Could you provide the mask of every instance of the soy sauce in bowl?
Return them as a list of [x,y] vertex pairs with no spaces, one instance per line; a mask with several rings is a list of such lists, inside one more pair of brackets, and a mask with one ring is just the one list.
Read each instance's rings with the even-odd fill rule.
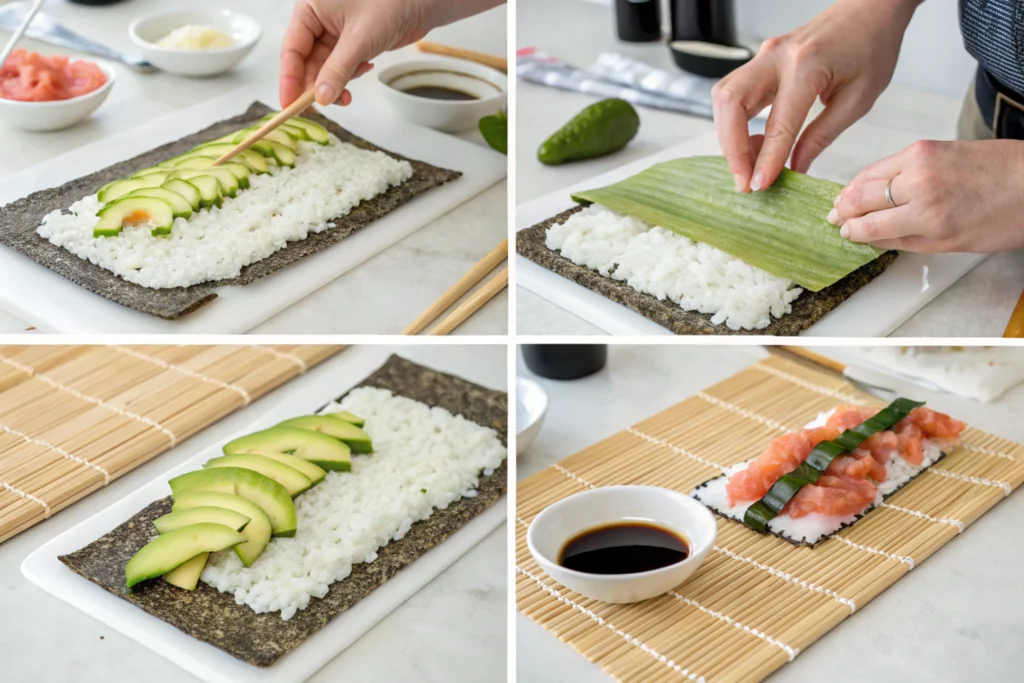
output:
[[568,569],[585,573],[608,575],[628,574],[656,570],[682,562],[690,555],[689,542],[678,533],[652,523],[633,521],[622,521],[585,530],[570,538],[563,546],[558,557],[558,564]]
[[461,101],[476,100],[480,98],[473,94],[453,88],[443,86],[427,85],[418,85],[404,90],[407,94],[430,99],[454,101]]

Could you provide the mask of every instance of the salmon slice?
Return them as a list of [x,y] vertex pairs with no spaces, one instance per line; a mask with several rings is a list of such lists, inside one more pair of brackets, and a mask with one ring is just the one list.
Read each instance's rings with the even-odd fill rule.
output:
[[799,432],[785,435],[772,440],[766,448],[746,469],[736,473],[728,480],[726,487],[729,505],[733,506],[739,501],[753,501],[761,499],[780,477],[792,471],[805,460],[814,447],[806,432]]
[[876,488],[872,483],[863,479],[857,479],[841,476],[823,475],[816,484],[804,486],[783,509],[780,513],[795,518],[799,518],[815,513],[830,515],[846,516],[862,512],[876,498]]
[[885,480],[887,473],[885,466],[871,455],[871,453],[857,449],[853,454],[841,456],[833,460],[825,471],[825,475],[839,476],[858,479],[870,479],[876,482],[881,482]]
[[107,77],[95,63],[80,60],[72,61],[66,56],[47,56],[17,48],[0,67],[0,98],[32,102],[40,102],[71,99],[94,91],[107,82]]

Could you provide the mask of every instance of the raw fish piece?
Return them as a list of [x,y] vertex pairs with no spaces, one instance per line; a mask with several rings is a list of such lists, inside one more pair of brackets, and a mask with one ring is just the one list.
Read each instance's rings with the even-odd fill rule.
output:
[[823,475],[816,484],[804,486],[783,509],[781,514],[795,518],[799,518],[814,513],[841,516],[857,514],[864,510],[876,497],[876,488],[871,482],[861,479]]

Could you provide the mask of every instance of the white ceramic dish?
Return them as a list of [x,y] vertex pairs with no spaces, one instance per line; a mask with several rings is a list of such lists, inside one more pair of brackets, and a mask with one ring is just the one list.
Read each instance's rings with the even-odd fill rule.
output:
[[[650,486],[609,486],[577,493],[546,508],[535,518],[528,529],[527,543],[532,556],[546,573],[564,586],[589,598],[611,603],[633,603],[661,595],[686,581],[700,565],[712,547],[717,535],[717,525],[711,512],[700,502],[685,494],[668,489]],[[558,564],[558,557],[564,544],[572,537],[588,529],[621,521],[639,521],[651,523],[672,530],[686,538],[690,547],[690,555],[681,562],[655,570],[630,574],[604,575],[586,573],[568,569]]]
[[541,427],[548,408],[548,395],[538,382],[527,378],[517,377],[516,382],[516,456],[523,455],[535,439]]
[[14,128],[27,131],[54,131],[70,127],[89,117],[107,98],[114,84],[116,77],[116,70],[112,66],[94,61],[107,77],[107,82],[93,92],[70,99],[47,102],[24,102],[0,98],[0,122]]
[[[377,77],[384,93],[384,97],[399,115],[415,123],[446,132],[458,132],[475,128],[482,117],[495,114],[506,107],[508,78],[498,71],[476,63],[457,59],[418,59],[398,63],[382,70]],[[447,87],[465,92],[479,98],[471,100],[439,100],[408,94],[403,90],[424,85]]]
[[[250,53],[260,39],[262,31],[257,21],[243,14],[226,10],[185,10],[172,12],[148,15],[134,21],[128,29],[130,39],[140,48],[148,61],[161,70],[177,75],[205,77],[223,73],[233,68]],[[230,36],[234,42],[232,46],[220,49],[194,51],[164,48],[155,43],[173,31],[187,25],[210,25]]]

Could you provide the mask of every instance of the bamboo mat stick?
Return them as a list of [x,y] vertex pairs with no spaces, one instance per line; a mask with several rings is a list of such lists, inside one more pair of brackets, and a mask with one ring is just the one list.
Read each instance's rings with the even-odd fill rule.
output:
[[444,335],[448,334],[455,329],[486,303],[508,286],[508,268],[506,267],[500,273],[489,280],[436,326],[427,333],[432,336]]
[[411,335],[418,334],[482,279],[499,264],[508,258],[508,242],[507,237],[437,299],[434,303],[404,330],[402,334]]
[[310,88],[285,109],[268,121],[234,148],[215,161],[212,165],[218,166],[231,160],[243,151],[249,149],[252,145],[261,140],[269,133],[277,128],[283,123],[300,114],[311,106],[315,100],[314,88]]
[[766,346],[769,352],[785,357],[786,353],[798,358],[842,375],[846,366],[840,362],[806,348],[798,346]]
[[417,43],[418,49],[423,52],[454,57],[482,64],[506,73],[508,69],[508,63],[506,58],[429,41],[422,40]]

